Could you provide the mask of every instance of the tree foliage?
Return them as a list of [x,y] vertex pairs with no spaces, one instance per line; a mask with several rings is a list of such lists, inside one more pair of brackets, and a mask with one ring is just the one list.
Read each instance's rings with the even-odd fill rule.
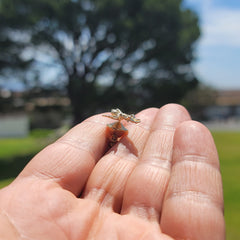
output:
[[204,111],[207,107],[216,105],[217,95],[217,90],[207,85],[201,84],[197,84],[199,85],[195,88],[191,90],[185,95],[181,101],[181,105],[182,104],[191,112],[191,116],[193,119],[203,121],[201,120],[206,120],[205,112]]
[[[40,66],[36,63],[40,55],[49,65],[54,65],[60,74],[58,81],[54,81],[58,85],[64,83],[71,101],[76,122],[96,110],[101,110],[115,106],[121,107],[125,110],[138,109],[149,106],[158,106],[167,102],[180,100],[188,90],[193,88],[197,84],[197,80],[192,72],[190,64],[194,58],[193,54],[194,44],[199,36],[198,20],[196,15],[190,10],[182,8],[180,0],[60,0],[56,1],[42,0],[0,0],[0,72],[5,73],[11,69],[20,74],[16,69],[20,69],[28,67],[38,75]],[[33,82],[33,75],[29,74],[28,78]]]

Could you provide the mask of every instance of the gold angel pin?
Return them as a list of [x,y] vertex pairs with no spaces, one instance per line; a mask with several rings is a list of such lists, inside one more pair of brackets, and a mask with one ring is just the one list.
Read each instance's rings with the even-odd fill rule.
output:
[[123,137],[127,135],[128,134],[128,130],[125,128],[121,122],[121,120],[125,120],[128,122],[136,123],[140,123],[140,119],[137,119],[134,114],[129,114],[131,115],[122,112],[121,110],[117,108],[118,109],[112,109],[111,111],[111,115],[104,115],[102,116],[107,117],[118,121],[116,122],[108,124],[107,125],[107,135],[109,142],[110,147],[111,147]]

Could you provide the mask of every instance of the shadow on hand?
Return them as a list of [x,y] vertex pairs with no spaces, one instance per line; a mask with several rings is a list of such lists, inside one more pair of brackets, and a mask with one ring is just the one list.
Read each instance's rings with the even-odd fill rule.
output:
[[118,144],[120,143],[124,145],[129,151],[129,152],[137,157],[138,157],[138,150],[135,146],[131,139],[127,136],[124,137],[111,148],[108,149],[108,151],[112,151],[116,152],[118,148]]

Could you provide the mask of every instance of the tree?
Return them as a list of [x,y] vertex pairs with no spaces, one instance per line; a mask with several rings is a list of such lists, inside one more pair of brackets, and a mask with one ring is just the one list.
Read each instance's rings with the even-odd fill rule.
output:
[[[17,67],[21,69],[28,66],[31,71],[39,71],[39,64],[35,62],[40,53],[49,65],[55,65],[61,75],[57,84],[64,83],[71,101],[75,122],[82,120],[87,115],[99,109],[108,108],[115,106],[122,107],[126,110],[137,109],[153,105],[158,106],[169,101],[179,101],[188,90],[196,86],[197,80],[191,70],[190,64],[194,57],[193,55],[194,43],[199,36],[198,20],[196,15],[190,10],[181,8],[181,0],[68,0],[50,1],[46,0],[0,0],[0,7],[0,48],[4,53],[0,58],[0,71],[4,72],[8,69]],[[31,83],[33,78],[31,74],[29,78]]]
[[182,103],[190,112],[193,119],[203,121],[201,120],[206,120],[206,117],[204,111],[207,107],[216,105],[217,92],[218,91],[210,86],[203,84],[199,84],[197,87],[191,90],[185,95],[181,101],[181,105]]

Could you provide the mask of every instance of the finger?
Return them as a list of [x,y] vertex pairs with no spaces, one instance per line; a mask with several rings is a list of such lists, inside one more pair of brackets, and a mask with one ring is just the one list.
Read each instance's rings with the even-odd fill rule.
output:
[[203,240],[214,239],[218,240],[225,239],[224,229],[223,206],[223,202],[222,185],[218,157],[214,142],[209,131],[202,124],[192,121],[182,123],[177,130],[174,139],[173,163],[169,185],[166,193],[162,215],[161,224],[162,231],[177,239],[188,239]]
[[175,129],[182,121],[189,120],[190,117],[186,109],[181,106],[174,104],[170,104],[161,108],[157,114],[153,123],[150,135],[147,142],[139,162],[129,178],[127,183],[123,201],[122,214],[134,214],[142,218],[145,218],[149,220],[159,221],[159,217],[162,205],[162,202],[165,190],[169,180],[171,164],[173,139]]
[[90,174],[96,163],[104,153],[107,147],[107,143],[105,133],[106,124],[112,121],[99,115],[96,115],[86,120],[72,129],[61,138],[54,143],[48,146],[33,158],[20,175],[20,177],[33,176],[42,179],[50,179],[59,184],[64,188],[71,191],[77,196],[82,190]]
[[141,119],[141,123],[137,124],[130,123],[126,125],[129,132],[128,136],[123,138],[120,142],[113,147],[98,163],[95,167],[88,181],[84,194],[84,198],[91,199],[97,202],[103,206],[108,207],[118,213],[122,202],[122,197],[126,182],[129,175],[132,171],[138,161],[138,157],[141,153],[149,134],[150,128],[154,119],[157,109],[151,108],[152,109],[147,109],[137,114],[137,117]]

